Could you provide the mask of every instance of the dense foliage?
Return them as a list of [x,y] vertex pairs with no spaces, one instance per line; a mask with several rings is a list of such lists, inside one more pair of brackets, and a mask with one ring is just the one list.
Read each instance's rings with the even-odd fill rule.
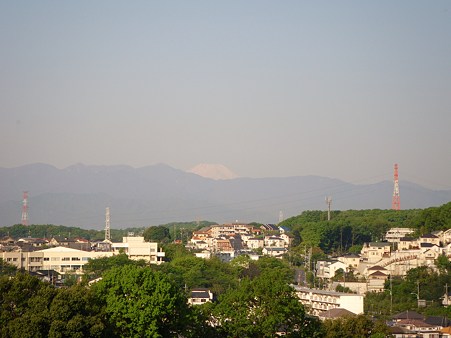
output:
[[[10,236],[17,239],[29,237],[36,238],[46,238],[51,239],[52,237],[59,236],[69,238],[76,238],[78,237],[87,239],[92,241],[97,240],[102,240],[105,238],[105,234],[104,230],[89,230],[76,227],[69,227],[61,225],[56,225],[48,224],[40,225],[34,224],[26,226],[21,224],[17,224],[12,226],[0,227],[0,237]],[[144,228],[129,228],[125,229],[110,229],[112,241],[122,241],[122,237],[127,235],[130,231],[136,234],[144,232]]]
[[327,211],[305,211],[301,215],[287,219],[281,225],[291,229],[295,239],[295,246],[301,244],[312,247],[319,247],[324,253],[340,253],[352,251],[364,243],[374,241],[381,241],[387,230],[394,227],[414,228],[417,235],[429,233],[436,230],[445,230],[451,228],[451,202],[439,207],[433,207],[422,210],[418,209],[410,210],[360,210],[332,211],[331,220],[327,222]]

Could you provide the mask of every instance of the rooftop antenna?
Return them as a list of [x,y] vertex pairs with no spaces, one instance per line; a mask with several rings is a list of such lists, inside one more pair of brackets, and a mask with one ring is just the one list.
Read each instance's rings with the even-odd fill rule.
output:
[[398,164],[394,164],[394,188],[392,200],[392,209],[395,210],[400,210],[400,195],[399,191],[398,172]]
[[328,207],[328,221],[330,221],[331,217],[331,208],[332,198],[331,196],[327,196],[325,199],[326,203]]
[[110,241],[111,243],[110,225],[110,208],[108,207],[106,207],[105,220],[105,241]]
[[29,221],[28,212],[28,191],[24,191],[23,193],[22,212],[21,220],[21,224],[25,226],[28,226],[28,219]]

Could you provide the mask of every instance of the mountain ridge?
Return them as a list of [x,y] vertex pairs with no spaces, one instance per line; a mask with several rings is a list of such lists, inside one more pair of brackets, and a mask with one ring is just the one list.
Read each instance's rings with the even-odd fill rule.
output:
[[[324,196],[332,196],[332,208],[336,210],[357,209],[390,209],[393,183],[386,181],[370,184],[355,184],[336,179],[313,175],[303,176],[259,178],[240,177],[226,180],[217,180],[206,178],[161,164],[136,168],[127,165],[107,166],[94,166],[79,164],[60,169],[50,165],[40,163],[12,168],[0,168],[0,227],[20,223],[22,190],[29,191],[29,212],[30,222],[36,224],[59,224],[100,229],[104,227],[105,208],[110,206],[112,227],[129,227],[154,225],[190,219],[207,219],[218,222],[232,222],[236,220],[244,222],[258,221],[265,223],[277,223],[280,210],[287,217],[297,215],[306,210],[325,210]],[[451,190],[432,190],[410,182],[400,181],[402,209],[422,208],[441,205],[451,200]]]

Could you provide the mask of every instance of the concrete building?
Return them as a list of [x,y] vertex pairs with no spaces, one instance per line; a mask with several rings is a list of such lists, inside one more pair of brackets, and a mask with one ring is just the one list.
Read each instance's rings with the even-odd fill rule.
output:
[[414,232],[414,229],[408,228],[390,228],[386,233],[384,237],[387,242],[395,243],[399,242],[400,238],[406,237]]
[[114,254],[111,252],[106,252],[86,251],[74,249],[66,247],[55,247],[53,248],[45,249],[34,252],[39,253],[43,255],[42,262],[42,270],[53,270],[63,274],[69,272],[78,273],[82,273],[83,267],[89,260],[102,257],[109,257]]
[[322,312],[338,308],[343,308],[355,314],[362,314],[364,310],[363,303],[364,296],[360,294],[344,293],[306,288],[298,286],[293,286],[301,302],[306,308],[307,312],[312,315],[319,316]]
[[0,256],[3,260],[5,262],[13,265],[20,269],[33,272],[35,271],[42,270],[44,256],[42,252],[36,251],[27,252],[23,251],[12,251],[10,252],[0,252]]
[[126,253],[130,259],[135,260],[144,260],[151,264],[161,264],[165,256],[165,253],[161,251],[158,251],[158,243],[154,242],[145,242],[144,237],[139,236],[135,237],[123,237],[123,243],[112,243],[112,249],[115,254],[122,252]]

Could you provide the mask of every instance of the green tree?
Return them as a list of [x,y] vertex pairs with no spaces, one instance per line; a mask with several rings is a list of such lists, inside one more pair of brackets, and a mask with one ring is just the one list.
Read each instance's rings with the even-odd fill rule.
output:
[[83,269],[85,273],[85,276],[89,279],[97,278],[103,275],[107,271],[115,267],[121,267],[126,265],[145,266],[146,264],[144,260],[137,261],[129,259],[129,257],[124,253],[123,253],[109,257],[103,257],[91,259],[84,265]]
[[0,277],[0,337],[47,337],[49,330],[51,319],[49,309],[51,302],[57,291],[50,284],[42,282],[26,273],[18,273],[12,277]]
[[105,273],[103,279],[94,285],[97,294],[106,304],[106,312],[116,335],[131,337],[166,337],[175,336],[179,333],[189,333],[189,318],[190,312],[185,295],[161,272],[153,271],[149,268],[130,265],[114,268]]
[[323,338],[350,338],[359,337],[363,338],[368,337],[385,337],[388,333],[388,327],[382,322],[373,322],[368,316],[362,315],[350,316],[342,318],[332,319],[326,319],[323,323]]
[[48,337],[52,338],[73,337],[101,337],[106,333],[107,325],[105,321],[105,317],[102,304],[90,288],[78,285],[68,288],[59,290],[57,294],[53,299],[51,303],[50,310],[51,323],[49,331]]
[[143,234],[145,241],[150,242],[168,243],[171,239],[170,236],[170,232],[168,227],[160,225],[161,226],[152,226],[145,229]]
[[17,270],[16,266],[13,265],[6,262],[1,258],[0,259],[0,276],[10,276],[14,275],[17,271]]
[[319,327],[319,323],[306,317],[303,305],[299,301],[293,288],[286,283],[285,277],[276,270],[264,272],[254,279],[244,278],[237,289],[230,289],[219,299],[219,303],[213,310],[213,318],[219,325],[218,330],[222,332],[229,337],[274,337],[277,332],[284,332],[287,337],[315,337]]

